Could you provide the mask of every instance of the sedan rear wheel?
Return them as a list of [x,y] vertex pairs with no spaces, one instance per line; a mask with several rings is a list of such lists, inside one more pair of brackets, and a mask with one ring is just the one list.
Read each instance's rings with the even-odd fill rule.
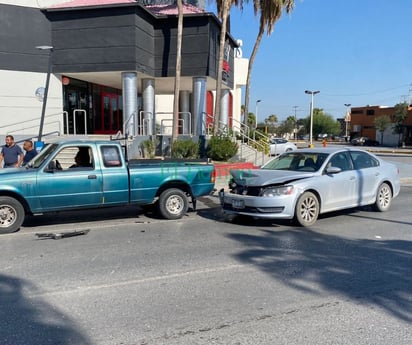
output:
[[387,183],[382,183],[379,187],[377,193],[375,205],[374,205],[376,210],[382,212],[389,210],[392,200],[392,191],[390,187]]
[[319,213],[319,202],[315,194],[311,192],[304,192],[300,197],[296,205],[295,212],[295,219],[301,226],[306,227],[313,225],[316,221],[318,217]]

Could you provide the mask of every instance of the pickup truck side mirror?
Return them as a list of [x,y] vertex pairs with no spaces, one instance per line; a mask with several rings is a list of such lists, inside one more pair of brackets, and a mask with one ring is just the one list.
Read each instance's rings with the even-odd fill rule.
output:
[[50,172],[53,173],[56,169],[56,165],[55,161],[51,160],[53,161],[50,161],[46,169],[45,170],[46,172]]

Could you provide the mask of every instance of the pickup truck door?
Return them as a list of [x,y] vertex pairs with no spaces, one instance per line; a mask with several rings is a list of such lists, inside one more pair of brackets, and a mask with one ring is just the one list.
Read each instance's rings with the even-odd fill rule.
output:
[[101,161],[103,176],[103,185],[102,189],[103,193],[103,200],[106,205],[114,205],[127,204],[129,201],[129,177],[127,165],[122,158],[122,154],[117,145],[101,145],[100,148]]
[[[45,211],[58,210],[74,208],[79,208],[95,206],[102,204],[102,174],[101,170],[95,167],[93,158],[91,158],[90,166],[86,167],[70,167],[70,164],[63,164],[59,162],[59,158],[65,155],[61,152],[52,159],[53,165],[57,165],[55,169],[43,169],[39,171],[37,181],[37,194],[41,208]],[[65,148],[62,151],[69,151]]]

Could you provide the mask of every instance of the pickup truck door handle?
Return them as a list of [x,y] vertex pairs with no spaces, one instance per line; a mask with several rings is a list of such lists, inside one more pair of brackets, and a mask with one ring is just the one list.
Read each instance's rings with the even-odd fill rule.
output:
[[88,175],[88,179],[97,179],[97,176],[95,175]]

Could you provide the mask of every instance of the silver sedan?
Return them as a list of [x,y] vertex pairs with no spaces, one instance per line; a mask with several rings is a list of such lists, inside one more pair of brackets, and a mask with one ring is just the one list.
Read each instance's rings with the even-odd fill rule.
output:
[[293,143],[288,141],[288,140],[281,138],[271,138],[270,141],[270,155],[277,155],[297,149],[297,146]]
[[365,151],[352,148],[322,148],[318,149],[304,149],[285,153],[270,161],[259,169],[249,170],[231,170],[231,180],[228,192],[220,191],[220,198],[224,213],[251,216],[258,218],[277,219],[294,219],[302,226],[312,226],[316,221],[319,214],[344,209],[367,205],[373,205],[377,211],[386,211],[390,208],[392,199],[398,195],[400,190],[400,183],[399,172],[396,166],[382,160],[376,156]]

